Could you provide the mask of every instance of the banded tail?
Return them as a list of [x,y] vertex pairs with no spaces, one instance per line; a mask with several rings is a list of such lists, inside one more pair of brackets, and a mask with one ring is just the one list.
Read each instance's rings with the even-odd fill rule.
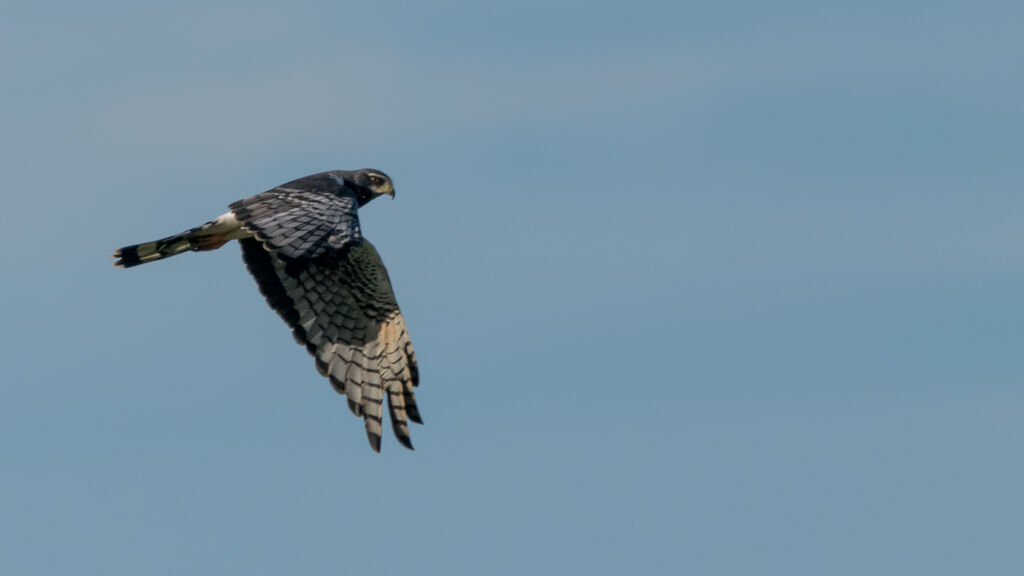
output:
[[252,234],[244,229],[233,214],[228,212],[217,219],[178,234],[150,242],[122,247],[114,252],[113,257],[118,259],[113,264],[118,267],[127,268],[173,256],[186,251],[207,251],[219,248],[230,240],[248,237]]

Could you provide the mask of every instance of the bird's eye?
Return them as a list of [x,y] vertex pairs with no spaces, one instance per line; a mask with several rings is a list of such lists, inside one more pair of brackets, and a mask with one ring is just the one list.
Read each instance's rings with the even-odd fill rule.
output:
[[377,175],[370,175],[370,180],[373,185],[379,185],[383,182],[383,178]]

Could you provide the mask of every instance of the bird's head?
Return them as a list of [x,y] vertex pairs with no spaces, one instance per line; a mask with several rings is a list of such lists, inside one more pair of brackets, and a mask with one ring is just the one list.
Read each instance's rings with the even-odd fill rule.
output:
[[393,198],[395,194],[394,186],[391,178],[381,171],[374,169],[362,169],[346,173],[344,177],[346,183],[352,187],[356,193],[360,206],[364,205],[375,198],[379,196],[387,195]]

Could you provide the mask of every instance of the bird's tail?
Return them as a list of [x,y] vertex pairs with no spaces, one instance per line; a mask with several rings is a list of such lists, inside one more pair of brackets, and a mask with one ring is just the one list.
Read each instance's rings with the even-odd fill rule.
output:
[[173,256],[186,251],[200,251],[213,250],[220,247],[228,241],[249,235],[230,212],[203,225],[169,237],[150,242],[122,247],[114,252],[113,257],[117,259],[113,265],[127,268]]

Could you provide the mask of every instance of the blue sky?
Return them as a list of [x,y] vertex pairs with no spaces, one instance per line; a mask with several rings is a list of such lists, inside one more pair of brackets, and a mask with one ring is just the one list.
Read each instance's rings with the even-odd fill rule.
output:
[[[555,2],[504,3],[181,2],[7,3],[0,6],[0,167],[4,176],[0,237],[7,248],[0,326],[0,572],[7,574],[808,574],[1020,574],[1024,567],[1024,390],[1023,138],[1020,3],[890,2]],[[112,249],[184,230],[222,213],[228,203],[311,172],[367,166],[386,170],[396,182],[397,199],[376,201],[361,212],[362,227],[387,263],[422,365],[419,402],[427,425],[413,428],[414,453],[386,437],[380,456],[368,450],[362,428],[261,298],[234,246],[125,271],[110,267]]]

